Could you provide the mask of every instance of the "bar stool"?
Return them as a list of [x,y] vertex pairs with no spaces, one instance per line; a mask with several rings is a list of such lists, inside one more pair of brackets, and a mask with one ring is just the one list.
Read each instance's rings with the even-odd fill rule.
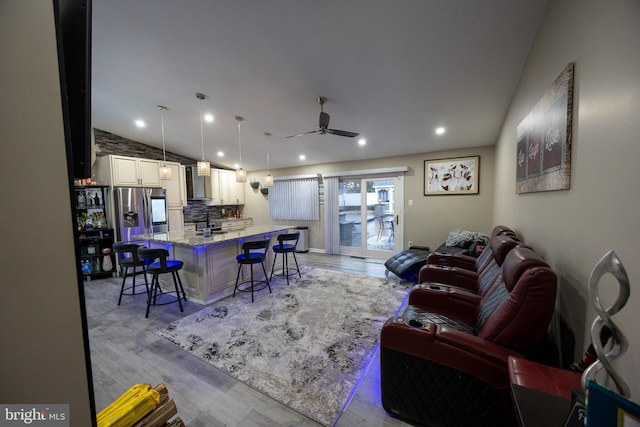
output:
[[[137,251],[140,246],[141,245],[124,242],[119,242],[112,245],[113,251],[118,254],[121,271],[123,278],[118,301],[119,306],[123,295],[138,295],[143,292],[136,292],[136,268],[140,267],[143,273],[147,297],[149,296],[149,286],[146,274],[146,267],[149,262],[144,259],[140,259]],[[132,278],[132,286],[125,288],[125,284],[128,270],[131,266],[133,269]],[[125,293],[126,290],[131,290],[131,293]]]
[[[268,287],[270,294],[271,290],[264,263],[266,257],[266,253],[269,246],[269,239],[244,242],[242,246],[243,253],[236,256],[236,259],[239,264],[235,287],[234,286],[233,298],[235,295],[236,291],[245,292],[251,292],[251,301],[254,302],[254,291],[258,291]],[[243,265],[250,265],[251,273],[251,280],[239,283],[240,274],[242,270]],[[260,263],[264,273],[264,280],[255,282],[254,280],[253,265]],[[264,285],[256,289],[253,288],[256,283],[258,284],[263,283]],[[248,283],[252,286],[243,288],[241,286]]]
[[[172,260],[168,259],[169,253],[166,249],[160,248],[154,248],[138,247],[138,257],[142,259],[147,259],[151,262],[147,266],[147,272],[152,275],[151,290],[147,302],[145,318],[148,318],[151,305],[163,305],[173,303],[177,301],[180,307],[180,312],[184,311],[182,303],[182,299],[187,300],[185,292],[178,272],[183,266],[183,262],[178,260]],[[157,303],[158,291],[160,291],[160,295],[172,293],[175,291],[164,292],[161,288],[159,282],[159,274],[171,273],[173,280],[175,289],[176,299],[161,303]]]
[[[274,274],[277,276],[286,276],[287,280],[287,285],[289,285],[289,279],[290,271],[298,272],[300,279],[301,277],[300,271],[295,254],[296,249],[299,238],[299,232],[295,232],[293,233],[281,234],[277,236],[278,244],[273,246],[273,250],[275,254],[270,279],[272,278]],[[278,254],[282,254],[282,268],[278,273],[274,273],[275,266]],[[290,252],[293,256],[296,266],[295,271],[293,268],[289,269],[288,255]]]

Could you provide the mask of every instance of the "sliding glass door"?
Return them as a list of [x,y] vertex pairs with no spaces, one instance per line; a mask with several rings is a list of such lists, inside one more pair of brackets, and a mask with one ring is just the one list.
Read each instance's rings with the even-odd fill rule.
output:
[[400,223],[402,203],[402,177],[391,177],[349,178],[339,179],[339,215],[340,241],[340,254],[385,259],[393,253],[399,251],[402,246],[402,228]]

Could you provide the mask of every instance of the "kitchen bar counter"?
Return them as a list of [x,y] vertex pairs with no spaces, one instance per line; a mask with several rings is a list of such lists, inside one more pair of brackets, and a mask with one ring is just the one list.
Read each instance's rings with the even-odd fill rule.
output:
[[295,227],[291,226],[271,225],[264,225],[262,226],[252,226],[237,230],[232,230],[219,232],[213,231],[211,237],[204,237],[201,231],[169,232],[156,233],[132,236],[135,240],[142,240],[160,243],[169,243],[194,247],[199,246],[204,246],[231,241],[235,241],[250,237],[259,236],[271,233],[285,232],[290,229]]
[[[193,231],[156,233],[133,236],[138,240],[143,240],[148,247],[168,249],[171,258],[183,261],[184,265],[180,274],[188,299],[203,304],[207,304],[225,297],[232,295],[238,268],[238,264],[235,258],[241,251],[242,242],[267,238],[271,240],[270,247],[277,243],[276,236],[296,227],[282,225],[266,225],[262,226],[251,226],[241,230],[236,230],[213,234],[208,238]],[[265,265],[268,272],[273,260],[273,251],[269,249]],[[261,279],[262,269],[254,267],[254,275]],[[172,290],[173,284],[166,281],[167,288]],[[160,280],[165,276],[171,280],[169,275],[161,275]],[[246,295],[241,293],[235,297],[242,297]]]

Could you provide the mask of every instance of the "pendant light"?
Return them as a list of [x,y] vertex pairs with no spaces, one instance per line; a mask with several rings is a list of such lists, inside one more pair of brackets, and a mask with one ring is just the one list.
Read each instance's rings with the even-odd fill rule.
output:
[[169,109],[164,106],[160,105],[157,107],[160,111],[161,119],[161,128],[163,148],[163,162],[162,166],[160,166],[159,170],[160,180],[168,180],[172,179],[172,169],[166,165],[166,160],[165,137],[164,126],[163,113]]
[[201,101],[200,112],[200,128],[201,132],[202,154],[202,160],[197,162],[197,176],[211,176],[211,170],[210,163],[204,159],[204,143],[203,120],[203,115],[202,106],[206,97],[207,96],[201,93],[196,93],[196,97]]
[[[269,152],[267,149],[267,175],[264,180],[264,187],[272,187],[274,183],[273,175],[272,177],[270,174],[269,156]],[[270,138],[271,134],[267,132],[265,134],[264,132],[265,137]]]
[[236,171],[236,182],[246,182],[247,178],[246,172],[242,168],[242,156],[241,151],[242,153],[241,142],[241,122],[245,119],[240,116],[236,116],[235,118],[238,123],[238,130],[239,152],[239,167]]

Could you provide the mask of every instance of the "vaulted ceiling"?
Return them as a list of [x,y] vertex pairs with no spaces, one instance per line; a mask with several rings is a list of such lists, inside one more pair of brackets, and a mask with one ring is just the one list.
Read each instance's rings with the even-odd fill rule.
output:
[[[167,150],[196,159],[202,158],[200,107],[214,114],[214,123],[204,122],[204,158],[215,164],[232,168],[239,161],[241,140],[242,167],[248,171],[266,168],[268,152],[272,168],[393,156],[494,144],[549,0],[198,0],[93,0],[92,127],[161,148],[162,144],[159,105],[169,107],[164,117]],[[317,129],[320,107],[316,99],[320,96],[328,98],[323,110],[331,115],[330,128],[359,132],[357,138],[315,134],[292,138],[284,137]],[[244,116],[239,137],[236,116]],[[195,97],[197,92],[208,95],[203,103]],[[436,127],[446,127],[444,135],[435,135]],[[133,121],[140,119],[147,125],[138,129]],[[359,138],[366,138],[366,145],[358,145]]]

